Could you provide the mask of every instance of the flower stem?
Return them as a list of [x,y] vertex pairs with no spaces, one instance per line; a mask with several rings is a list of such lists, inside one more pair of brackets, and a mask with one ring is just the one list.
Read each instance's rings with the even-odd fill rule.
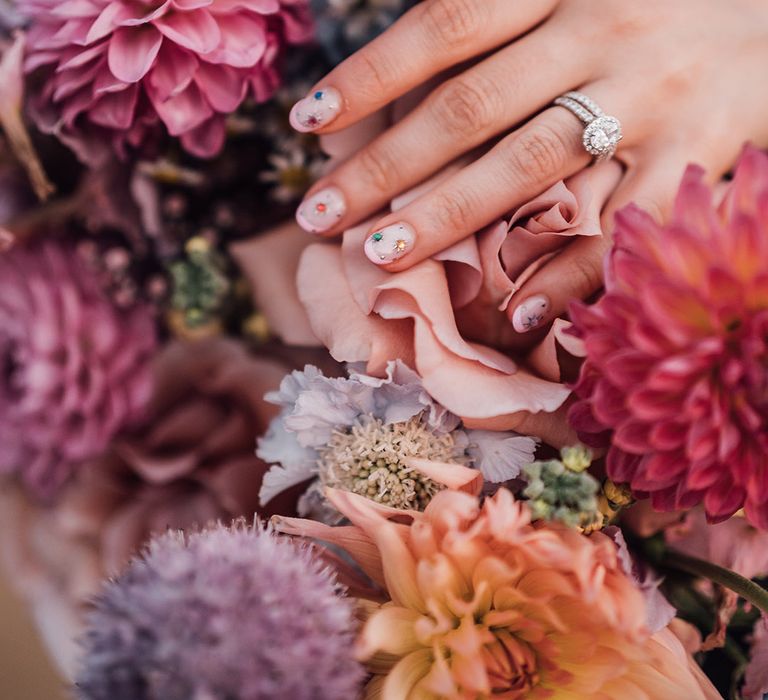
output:
[[768,615],[768,591],[752,581],[730,570],[708,561],[689,556],[673,550],[668,550],[663,557],[662,564],[666,567],[679,570],[708,579],[731,590],[763,612]]

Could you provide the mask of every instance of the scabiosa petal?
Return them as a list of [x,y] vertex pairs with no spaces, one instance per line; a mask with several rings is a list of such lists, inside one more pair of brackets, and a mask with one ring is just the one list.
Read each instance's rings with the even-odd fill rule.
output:
[[189,700],[194,697],[215,700],[272,700],[277,697],[298,700],[348,700],[356,697],[364,674],[353,653],[355,626],[352,606],[340,593],[333,574],[307,549],[262,528],[257,522],[252,528],[237,522],[231,529],[219,525],[192,535],[171,532],[153,541],[142,557],[135,559],[125,573],[107,585],[95,603],[83,641],[84,659],[76,687],[81,700]]

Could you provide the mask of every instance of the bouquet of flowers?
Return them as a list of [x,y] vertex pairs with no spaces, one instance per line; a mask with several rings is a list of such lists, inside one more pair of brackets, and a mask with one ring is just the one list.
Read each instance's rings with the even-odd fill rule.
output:
[[315,180],[409,111],[406,102],[334,140],[291,130],[288,110],[320,77],[415,4],[407,0],[0,0],[0,555],[68,684],[81,700],[318,700],[454,698],[707,700],[725,697],[761,700],[768,691],[768,168],[768,154],[748,147],[729,180],[710,188],[695,166],[683,176],[672,215],[663,223],[633,205],[618,213],[602,293],[591,303],[576,303],[525,348],[508,340],[510,299],[561,238],[601,235],[600,212],[616,180],[616,163],[601,163],[565,180],[465,241],[398,273],[372,266],[363,252],[366,226],[318,243],[291,222],[291,212]]

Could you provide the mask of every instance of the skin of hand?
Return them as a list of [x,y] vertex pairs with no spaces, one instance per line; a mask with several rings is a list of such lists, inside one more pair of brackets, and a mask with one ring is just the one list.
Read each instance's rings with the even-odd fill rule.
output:
[[[624,136],[615,155],[624,166],[623,176],[603,212],[603,230],[610,231],[615,211],[632,201],[660,218],[668,212],[686,164],[700,163],[714,182],[733,165],[745,141],[768,147],[768,3],[761,0],[423,0],[379,37],[326,75],[290,113],[296,129],[328,134],[349,127],[420,85],[450,71],[450,75],[414,111],[314,185],[296,213],[301,226],[314,233],[329,237],[378,212],[399,193],[410,189],[462,155],[486,144],[482,155],[401,210],[377,220],[365,244],[369,259],[391,271],[404,270],[475,232],[591,162],[581,142],[584,125],[568,110],[551,104],[556,97],[570,90],[580,90],[621,121]],[[607,236],[583,238],[566,246],[525,283],[508,313],[516,332],[542,332],[547,323],[564,311],[570,299],[590,297],[602,284],[602,259],[611,242]]]

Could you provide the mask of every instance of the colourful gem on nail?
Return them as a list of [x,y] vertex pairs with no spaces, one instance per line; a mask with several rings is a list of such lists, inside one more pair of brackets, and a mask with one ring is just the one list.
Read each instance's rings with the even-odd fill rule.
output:
[[321,100],[323,97],[323,93],[322,91],[318,91],[314,93],[314,99],[317,100]]
[[397,251],[404,251],[407,246],[407,241],[406,241],[402,239],[398,239],[395,244],[395,247]]
[[321,202],[318,202],[315,207],[317,213],[325,213],[327,209],[327,205]]
[[375,233],[372,235],[372,239],[377,242],[381,241],[383,238],[383,234],[381,233]]

